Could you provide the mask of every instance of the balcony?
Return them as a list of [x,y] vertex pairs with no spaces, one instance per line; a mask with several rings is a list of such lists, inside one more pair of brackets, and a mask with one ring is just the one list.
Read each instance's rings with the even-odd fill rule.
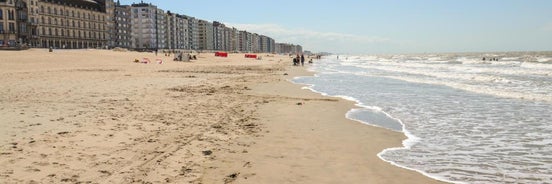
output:
[[17,33],[13,30],[6,31],[4,30],[0,30],[0,34],[15,34]]

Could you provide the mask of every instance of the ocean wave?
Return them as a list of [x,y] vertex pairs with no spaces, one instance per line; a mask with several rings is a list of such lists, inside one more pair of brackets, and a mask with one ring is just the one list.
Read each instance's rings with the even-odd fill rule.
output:
[[[316,67],[319,72],[326,67],[332,67],[332,73],[321,72],[315,77],[297,78],[297,81],[314,84],[304,88],[327,96],[334,95],[356,102],[358,107],[348,111],[345,117],[366,124],[382,127],[376,123],[399,122],[407,139],[402,142],[402,147],[384,149],[378,154],[379,158],[396,166],[418,172],[435,179],[452,183],[551,183],[549,167],[552,163],[548,162],[551,158],[549,154],[552,145],[549,138],[551,130],[549,112],[551,104],[539,98],[545,98],[552,92],[550,78],[538,72],[547,73],[549,69],[515,66],[519,61],[492,61],[497,64],[481,64],[469,57],[462,59],[463,64],[426,64],[427,60],[412,60],[410,56],[401,55],[391,58],[391,62],[371,61],[338,62],[330,59]],[[524,76],[523,72],[531,73]]]

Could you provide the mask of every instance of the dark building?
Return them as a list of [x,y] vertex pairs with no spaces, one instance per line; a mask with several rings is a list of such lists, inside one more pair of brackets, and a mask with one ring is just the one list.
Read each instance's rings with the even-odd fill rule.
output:
[[113,36],[114,44],[115,47],[128,48],[132,47],[131,46],[132,37],[131,30],[132,32],[131,23],[131,10],[130,6],[126,5],[122,5],[118,1],[115,7],[114,28],[115,31]]

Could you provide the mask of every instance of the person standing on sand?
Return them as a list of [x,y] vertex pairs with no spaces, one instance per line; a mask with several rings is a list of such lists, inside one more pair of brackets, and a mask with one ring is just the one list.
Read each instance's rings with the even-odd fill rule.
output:
[[305,59],[303,54],[302,54],[300,59],[301,65],[302,66],[304,66],[304,63]]

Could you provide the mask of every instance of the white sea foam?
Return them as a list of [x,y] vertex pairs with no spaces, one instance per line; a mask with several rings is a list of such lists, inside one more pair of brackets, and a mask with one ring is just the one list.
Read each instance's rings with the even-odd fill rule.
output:
[[[307,85],[301,88],[303,89],[307,89],[313,92],[323,95],[323,96],[336,97],[351,101],[356,103],[356,106],[371,110],[376,111],[383,113],[388,117],[393,119],[399,122],[403,128],[402,127],[402,131],[407,138],[407,139],[403,140],[402,143],[403,147],[395,148],[391,148],[385,149],[376,155],[381,159],[395,166],[414,171],[418,172],[426,176],[437,180],[452,183],[464,184],[461,182],[454,182],[442,177],[433,176],[421,170],[406,167],[389,160],[384,159],[381,155],[386,153],[385,152],[402,149],[410,149],[414,145],[420,141],[420,139],[408,131],[405,127],[404,123],[399,119],[393,117],[389,114],[383,111],[381,107],[364,105],[361,101],[353,97],[348,96],[338,95],[333,96],[323,92],[318,91],[314,89],[315,85],[313,84],[297,83],[293,81],[289,81],[296,84]],[[369,122],[357,119],[351,118],[351,114],[362,109],[352,109],[346,113],[345,118],[364,124],[377,127],[386,128]],[[296,77],[293,79],[298,79],[302,77]]]
[[[372,114],[384,114],[387,118],[400,123],[407,138],[403,143],[403,147],[386,149],[379,153],[378,157],[396,166],[416,171],[433,178],[452,183],[552,183],[551,159],[552,143],[549,111],[552,107],[552,72],[551,65],[541,58],[551,58],[542,56],[507,54],[470,55],[452,54],[450,55],[413,55],[343,57],[341,61],[329,60],[321,61],[313,68],[320,73],[315,77],[297,78],[313,85],[304,88],[325,95],[331,94],[356,102],[359,107],[348,112],[345,117],[367,124],[375,124],[369,116],[359,116],[364,113]],[[499,58],[499,61],[480,61],[482,56]]]
[[[528,63],[519,64],[519,62],[501,63],[502,66],[519,65],[523,68],[528,68],[530,69],[510,68],[490,68],[467,66],[442,66],[430,65],[422,63],[407,63],[373,62],[367,63],[358,62],[356,63],[343,63],[343,65],[353,66],[361,68],[382,70],[397,73],[402,75],[386,76],[392,78],[412,82],[443,85],[469,91],[509,98],[513,98],[552,102],[552,96],[550,92],[552,90],[552,86],[546,85],[539,88],[534,88],[537,84],[511,78],[512,75],[534,76],[539,77],[546,77],[552,75],[552,65],[548,64]],[[420,76],[422,77],[413,77],[413,75]],[[511,87],[516,85],[516,88]]]

